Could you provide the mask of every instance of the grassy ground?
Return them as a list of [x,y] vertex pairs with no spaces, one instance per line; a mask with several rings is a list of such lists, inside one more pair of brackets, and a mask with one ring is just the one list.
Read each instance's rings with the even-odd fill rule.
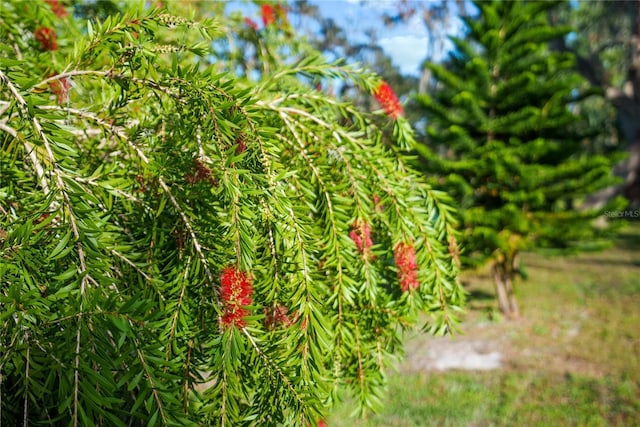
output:
[[482,340],[504,355],[504,367],[499,370],[479,372],[461,371],[434,372],[415,365],[416,352],[423,351],[435,339],[423,336],[412,336],[407,339],[407,359],[391,377],[387,405],[381,413],[364,420],[349,419],[352,406],[348,401],[338,407],[327,423],[332,426],[548,426],[640,426],[640,223],[635,223],[624,231],[614,248],[605,251],[563,258],[549,258],[529,253],[523,258],[530,278],[517,287],[524,318],[512,322],[502,321],[496,313],[491,278],[481,272],[464,275],[463,280],[470,295],[467,315],[462,325],[462,333],[452,340]]

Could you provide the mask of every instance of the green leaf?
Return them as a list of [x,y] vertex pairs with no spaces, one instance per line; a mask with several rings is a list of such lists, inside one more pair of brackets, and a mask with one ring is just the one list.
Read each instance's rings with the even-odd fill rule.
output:
[[69,241],[72,235],[72,231],[69,230],[60,240],[53,250],[49,253],[48,258],[50,260],[54,260],[62,257],[68,254],[72,248],[72,246],[68,246]]

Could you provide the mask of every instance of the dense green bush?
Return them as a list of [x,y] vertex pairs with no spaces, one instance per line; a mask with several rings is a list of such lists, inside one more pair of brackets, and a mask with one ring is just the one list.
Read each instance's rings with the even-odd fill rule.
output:
[[[463,297],[456,279],[456,246],[448,201],[408,165],[403,153],[413,142],[411,130],[391,89],[369,72],[337,64],[327,64],[291,32],[284,8],[262,4],[263,26],[241,16],[223,17],[221,3],[207,2],[212,18],[186,13],[178,2],[169,4],[170,10],[147,6],[116,12],[95,7],[111,3],[78,3],[74,8],[52,0],[40,2],[7,1],[0,8],[0,356],[0,418],[5,425],[308,425],[323,417],[341,387],[351,390],[363,408],[379,405],[387,368],[400,350],[401,331],[415,324],[420,312],[428,312],[426,328],[434,334],[450,330]],[[322,83],[346,80],[379,98],[383,110],[371,114],[322,92]]]

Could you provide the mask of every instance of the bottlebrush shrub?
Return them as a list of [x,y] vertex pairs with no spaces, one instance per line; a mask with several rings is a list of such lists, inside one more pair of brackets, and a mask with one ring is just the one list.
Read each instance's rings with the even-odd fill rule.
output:
[[[380,406],[386,371],[399,354],[402,331],[415,325],[421,312],[429,332],[442,334],[453,326],[464,295],[456,281],[455,236],[447,197],[429,187],[409,165],[403,151],[414,141],[407,121],[359,111],[348,102],[319,93],[312,81],[343,78],[371,93],[381,82],[375,75],[341,64],[327,64],[307,47],[288,49],[288,57],[275,57],[282,45],[261,51],[274,53],[256,75],[236,74],[238,57],[220,55],[212,48],[232,36],[263,47],[285,39],[276,30],[260,35],[248,32],[243,18],[192,21],[164,10],[146,8],[88,23],[69,16],[63,26],[47,4],[8,1],[0,10],[0,153],[2,176],[0,183],[0,367],[1,415],[3,425],[301,425],[313,425],[324,417],[341,389],[351,390],[363,409]],[[56,28],[58,50],[39,50],[35,30],[44,26]],[[393,127],[393,141],[383,140],[382,121]],[[64,102],[60,102],[60,87],[65,87]]]

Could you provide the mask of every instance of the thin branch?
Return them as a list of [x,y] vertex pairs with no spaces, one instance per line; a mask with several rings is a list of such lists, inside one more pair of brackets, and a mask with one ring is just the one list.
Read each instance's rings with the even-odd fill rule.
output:
[[271,360],[259,347],[255,341],[246,328],[242,328],[242,332],[246,335],[257,354],[264,360],[266,368],[270,370],[273,369],[281,379],[287,386],[288,390],[289,389],[301,406],[305,406],[304,400],[298,393],[295,389],[293,385],[288,378],[276,363]]
[[[214,279],[207,260],[204,255],[202,247],[189,220],[164,180],[162,176],[158,176],[158,181],[161,187],[169,198],[172,204],[179,214],[190,236],[195,249],[202,263],[210,283],[214,283]],[[91,112],[69,108],[59,107],[54,108],[90,119],[111,132],[126,142],[129,146],[138,156],[147,165],[151,162],[142,150],[129,140],[128,136],[123,128],[112,125]]]
[[[237,260],[238,266],[242,257],[241,250],[242,247],[241,242],[241,224],[239,208],[239,194],[236,192],[234,196],[233,207],[233,218],[236,224],[235,248]],[[236,173],[234,176],[236,183],[236,188],[240,188],[239,187],[238,177]]]
[[[203,250],[197,238],[194,230],[189,220],[176,199],[165,182],[162,176],[158,176],[158,181],[164,192],[166,193],[175,209],[177,210],[191,237],[194,248],[199,256],[208,279],[211,285],[214,283],[213,275],[209,267],[208,262],[203,252]],[[144,154],[131,143],[128,141],[131,146],[135,147],[135,150],[144,156]],[[146,155],[143,159],[147,163]]]
[[3,364],[0,364],[0,427],[2,427],[2,409],[3,405],[2,398],[2,393],[3,377],[2,372],[3,368]]
[[6,125],[4,122],[0,121],[0,130],[3,130],[16,139],[21,140],[35,169],[38,178],[41,186],[45,195],[49,195],[50,191],[45,175],[45,172],[31,144],[27,141],[21,138],[16,130]]
[[[116,250],[112,250],[111,253],[121,259],[132,267],[148,281],[151,282],[152,278],[149,276],[143,271],[134,263]],[[164,297],[161,293],[160,296],[163,301],[166,299]]]
[[127,139],[127,135],[125,130],[123,127],[115,126],[104,120],[95,114],[91,112],[67,107],[63,107],[55,105],[43,105],[38,107],[39,109],[46,110],[56,110],[76,115],[80,117],[90,119],[117,136],[123,139]]
[[[82,311],[84,302],[83,298],[88,281],[88,277],[85,256],[76,219],[69,196],[66,191],[65,185],[62,177],[63,173],[57,166],[56,159],[48,139],[37,117],[30,114],[27,107],[27,102],[7,76],[0,69],[0,79],[4,80],[10,91],[17,101],[24,116],[31,118],[31,122],[43,144],[50,164],[55,175],[57,188],[62,195],[69,217],[72,230],[76,243],[76,248],[80,265],[80,273],[82,277],[80,288],[80,311]],[[78,425],[79,395],[79,376],[80,354],[81,328],[79,320],[76,338],[74,369],[74,400],[73,419],[74,427]]]
[[183,103],[187,102],[181,95],[173,92],[168,88],[152,80],[145,79],[133,77],[129,77],[122,75],[113,75],[113,74],[108,77],[125,79],[129,79],[133,82],[145,85],[151,88],[162,92],[178,101]]
[[11,104],[10,102],[6,101],[0,100],[0,116],[1,116],[10,108]]
[[[223,366],[222,372],[221,395],[221,427],[225,426],[226,415],[227,397],[227,375],[226,370]],[[229,337],[227,341],[223,353],[227,353],[229,344],[233,338],[232,334],[229,334]]]
[[355,333],[357,353],[358,365],[358,379],[360,383],[361,390],[364,392],[365,384],[365,377],[363,365],[360,337],[360,333],[357,316],[354,319]]
[[275,240],[273,232],[273,228],[270,223],[271,223],[272,216],[271,211],[264,199],[261,199],[260,202],[261,206],[264,210],[265,216],[266,226],[268,230],[268,240],[272,259],[274,266],[274,273],[273,278],[272,289],[277,296],[277,291],[276,287],[279,282],[279,263]]
[[166,354],[166,360],[169,360],[172,347],[172,341],[177,327],[178,319],[180,311],[181,310],[187,283],[187,280],[191,263],[191,256],[189,256],[185,268],[182,283],[178,300],[176,305],[175,312],[172,319],[168,338],[166,346],[167,347]]
[[[109,188],[109,192],[110,191],[132,202],[141,203],[140,199],[120,189],[116,188]],[[94,179],[88,179],[80,177],[74,177],[74,181],[81,183],[99,187],[101,185]]]
[[[280,112],[281,117],[296,141],[300,149],[300,154],[309,166],[317,180],[319,185],[322,187],[324,197],[327,204],[327,209],[332,232],[334,240],[338,242],[340,238],[336,225],[335,215],[333,205],[329,191],[319,171],[307,154],[305,150],[304,144],[300,136],[296,131],[294,126],[289,117],[284,112]],[[334,253],[337,261],[336,269],[337,273],[337,294],[342,295],[344,287],[343,257],[338,246],[336,244]],[[343,298],[338,298],[338,324],[341,325],[343,316]],[[338,338],[341,335],[337,334]]]
[[28,389],[30,380],[29,376],[30,362],[30,349],[28,333],[27,334],[27,346],[26,353],[25,376],[25,388],[24,393],[23,416],[23,426],[26,427],[28,426],[28,408],[29,404],[28,395]]
[[136,352],[140,360],[146,377],[148,381],[150,386],[155,400],[159,410],[163,425],[167,425],[167,417],[165,413],[163,404],[162,400],[159,395],[157,387],[146,362],[144,355],[140,349],[138,340],[134,338],[136,345]]
[[0,70],[0,80],[4,80],[13,96],[18,102],[19,106],[23,108],[27,106],[26,100],[25,100],[14,85],[12,84],[10,79]]
[[75,70],[73,71],[63,72],[46,78],[32,87],[30,90],[32,92],[37,88],[45,85],[53,81],[59,80],[70,77],[77,76],[88,75],[92,75],[104,77],[108,77],[112,75],[110,71],[84,70]]

